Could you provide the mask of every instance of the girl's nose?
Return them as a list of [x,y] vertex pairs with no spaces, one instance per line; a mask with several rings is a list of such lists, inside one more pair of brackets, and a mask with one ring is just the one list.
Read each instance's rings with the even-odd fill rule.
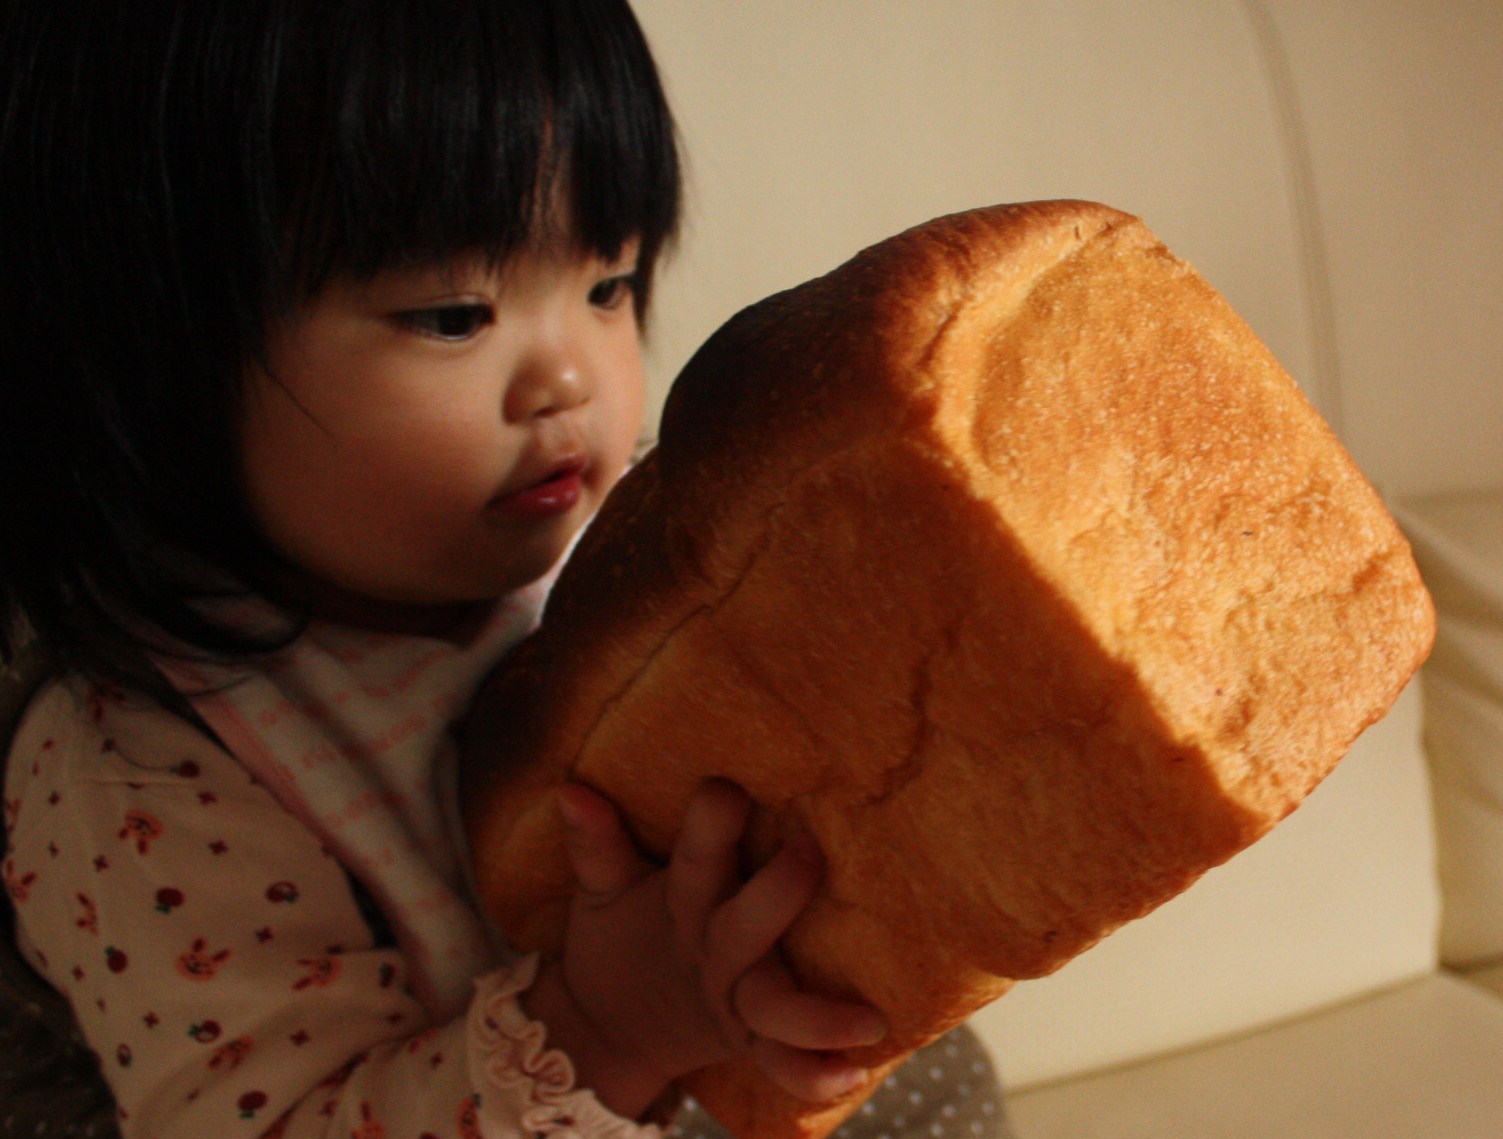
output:
[[519,365],[505,393],[503,415],[508,422],[519,423],[568,411],[588,402],[592,391],[592,378],[583,353],[567,342],[553,342],[536,345]]

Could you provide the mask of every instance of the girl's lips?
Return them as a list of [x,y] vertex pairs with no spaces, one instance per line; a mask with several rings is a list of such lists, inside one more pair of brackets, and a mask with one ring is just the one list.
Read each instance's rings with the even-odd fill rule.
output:
[[583,495],[586,463],[583,459],[570,457],[559,464],[541,479],[519,490],[502,495],[493,501],[492,508],[508,515],[542,519],[566,513],[577,505]]

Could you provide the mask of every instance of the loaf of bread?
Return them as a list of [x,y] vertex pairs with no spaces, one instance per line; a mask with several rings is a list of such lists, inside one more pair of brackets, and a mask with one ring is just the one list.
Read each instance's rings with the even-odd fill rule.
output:
[[[1399,692],[1430,648],[1434,616],[1405,542],[1374,491],[1275,359],[1220,295],[1131,216],[1094,203],[1059,201],[995,207],[939,219],[877,244],[825,276],[751,306],[722,327],[687,365],[670,394],[658,447],[614,492],[558,582],[542,627],[487,690],[469,743],[464,796],[481,899],[522,949],[555,949],[571,884],[553,790],[564,779],[584,780],[618,802],[646,851],[666,853],[694,788],[710,775],[736,780],[757,801],[750,858],[764,859],[793,827],[815,835],[829,859],[824,889],[787,937],[788,958],[807,987],[875,1004],[892,1024],[888,1039],[858,1055],[874,1078],[1020,980],[1048,973],[1259,838],[1297,806]],[[778,1094],[750,1068],[728,1065],[691,1076],[688,1088],[740,1139],[811,1139],[832,1130],[871,1089],[819,1109]]]

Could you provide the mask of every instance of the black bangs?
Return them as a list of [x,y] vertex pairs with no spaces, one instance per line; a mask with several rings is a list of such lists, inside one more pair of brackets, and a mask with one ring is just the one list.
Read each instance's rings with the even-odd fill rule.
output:
[[586,250],[613,258],[630,238],[641,239],[644,276],[676,226],[679,204],[679,172],[672,121],[646,44],[626,4],[587,0],[504,0],[487,4],[419,0],[327,0],[285,42],[275,119],[269,124],[282,250],[288,255],[276,282],[289,302],[309,294],[336,272],[367,277],[385,269],[479,252],[497,262],[563,224],[569,240]]

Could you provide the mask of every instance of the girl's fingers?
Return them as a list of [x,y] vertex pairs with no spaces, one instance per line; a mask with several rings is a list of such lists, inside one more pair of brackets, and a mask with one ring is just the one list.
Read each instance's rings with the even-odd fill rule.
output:
[[[850,1087],[854,1067],[830,1053],[876,1042],[886,1031],[879,1015],[867,1007],[801,992],[775,952],[779,941],[817,892],[824,865],[816,842],[806,835],[795,836],[742,885],[738,851],[752,808],[751,799],[737,785],[713,780],[697,791],[690,804],[663,881],[672,931],[700,963],[705,994],[726,1040],[741,1040],[765,1058],[769,1074],[792,1094],[815,1100],[831,1098]],[[578,881],[578,900],[587,906],[609,904],[650,874],[664,872],[641,855],[613,802],[583,784],[569,783],[557,790],[569,857]]]
[[736,1014],[751,1033],[801,1050],[834,1051],[876,1044],[886,1035],[887,1025],[881,1014],[869,1006],[801,991],[787,969],[774,957],[768,957],[748,970],[737,984],[733,997]]
[[567,851],[584,899],[614,896],[632,885],[652,868],[640,854],[621,821],[619,813],[610,801],[582,784],[569,782],[558,789],[558,803],[564,821]]
[[714,975],[727,986],[774,950],[779,940],[816,894],[823,871],[824,861],[814,840],[806,835],[796,835],[733,896],[716,911],[705,933],[705,960],[713,963]]
[[712,912],[733,893],[739,876],[739,844],[750,815],[752,801],[739,787],[722,779],[706,782],[691,799],[670,863],[667,887],[669,904],[684,935],[698,943]]
[[800,1050],[760,1036],[751,1043],[751,1056],[760,1069],[781,1089],[797,1098],[813,1103],[830,1102],[856,1089],[872,1077],[869,1072],[838,1055]]

